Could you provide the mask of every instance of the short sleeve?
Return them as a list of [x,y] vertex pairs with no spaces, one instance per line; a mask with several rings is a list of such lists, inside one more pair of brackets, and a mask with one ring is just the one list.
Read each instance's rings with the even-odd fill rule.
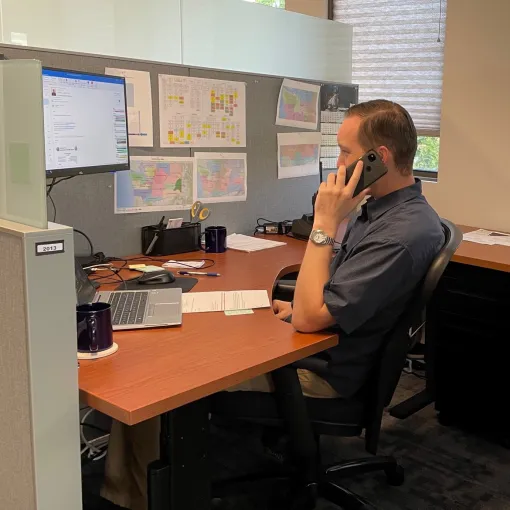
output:
[[413,265],[413,260],[411,255],[405,247],[395,241],[382,239],[374,239],[359,244],[355,249],[355,253],[341,263],[324,287],[324,301],[329,311],[339,326],[346,334],[350,334],[361,326],[372,317],[387,303],[391,302],[408,291],[412,281]]

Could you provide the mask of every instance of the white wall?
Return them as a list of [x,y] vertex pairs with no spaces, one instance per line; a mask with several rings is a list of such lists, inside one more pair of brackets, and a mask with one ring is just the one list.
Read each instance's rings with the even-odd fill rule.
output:
[[424,183],[425,196],[441,215],[460,224],[510,231],[510,12],[510,0],[448,0],[447,11],[441,129],[441,139],[438,183]]

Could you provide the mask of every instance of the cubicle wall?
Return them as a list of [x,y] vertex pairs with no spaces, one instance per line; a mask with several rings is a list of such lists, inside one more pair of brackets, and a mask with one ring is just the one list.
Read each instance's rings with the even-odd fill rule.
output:
[[[106,67],[133,68],[151,72],[153,107],[154,149],[132,148],[132,155],[189,156],[193,154],[193,149],[159,149],[158,73],[240,81],[246,81],[247,148],[225,149],[226,152],[247,152],[248,178],[248,197],[246,202],[211,204],[212,213],[206,224],[225,225],[230,233],[252,233],[257,219],[263,217],[272,220],[294,219],[311,210],[311,198],[319,183],[319,176],[314,176],[277,180],[277,132],[289,132],[298,130],[275,125],[276,107],[282,79],[278,78],[134,61],[27,49],[16,47],[0,46],[0,53],[4,53],[8,58],[29,58],[40,59],[45,66],[102,73]],[[114,174],[98,174],[89,176],[80,176],[62,183],[55,187],[52,193],[57,209],[57,222],[85,231],[91,238],[96,251],[102,251],[111,256],[121,256],[140,252],[140,228],[145,225],[157,223],[163,213],[114,214]],[[77,252],[81,254],[86,253],[87,246],[81,238],[76,238]],[[185,210],[166,213],[167,217],[186,217],[189,213]],[[53,218],[53,206],[48,202],[48,218]],[[212,151],[216,149],[199,149],[199,152]]]

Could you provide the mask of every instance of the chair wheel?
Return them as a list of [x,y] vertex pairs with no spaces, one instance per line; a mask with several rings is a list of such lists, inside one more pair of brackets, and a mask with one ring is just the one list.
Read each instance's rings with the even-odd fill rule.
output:
[[404,483],[405,479],[405,472],[403,467],[397,464],[392,468],[385,470],[386,477],[387,479],[387,483],[392,486],[400,486]]

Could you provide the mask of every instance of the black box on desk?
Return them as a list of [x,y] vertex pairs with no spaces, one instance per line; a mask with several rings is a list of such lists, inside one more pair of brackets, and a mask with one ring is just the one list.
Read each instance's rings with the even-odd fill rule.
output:
[[142,253],[145,254],[157,234],[158,238],[149,254],[151,256],[163,256],[196,251],[200,249],[201,223],[183,223],[181,227],[169,229],[159,229],[159,225],[153,225],[142,227]]

